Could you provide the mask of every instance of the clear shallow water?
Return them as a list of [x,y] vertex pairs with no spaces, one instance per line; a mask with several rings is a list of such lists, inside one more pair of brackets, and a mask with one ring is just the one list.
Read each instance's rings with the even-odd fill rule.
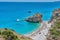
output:
[[[50,2],[44,3],[36,3],[38,2],[33,3],[29,2],[31,3],[26,3],[20,2],[22,3],[16,2],[8,2],[10,3],[6,2],[0,2],[0,28],[7,28],[15,30],[18,34],[25,34],[30,32],[38,28],[39,26],[39,24],[37,23],[29,23],[23,20],[25,19],[25,18],[34,14],[37,12],[39,12],[43,15],[42,20],[46,21],[45,20],[47,21],[50,20],[51,14],[52,16],[52,12],[55,8],[59,8],[60,7],[60,3],[59,2],[53,3],[48,3]],[[21,21],[19,22],[16,21],[16,19],[21,19]],[[28,11],[30,11],[31,9],[31,13],[28,13]]]

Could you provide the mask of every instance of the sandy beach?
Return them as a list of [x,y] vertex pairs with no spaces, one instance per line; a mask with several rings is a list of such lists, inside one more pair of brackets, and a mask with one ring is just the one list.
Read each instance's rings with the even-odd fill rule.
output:
[[39,27],[38,29],[31,33],[26,35],[28,37],[32,38],[34,40],[46,40],[46,35],[47,35],[52,23],[48,23],[48,21],[43,21]]

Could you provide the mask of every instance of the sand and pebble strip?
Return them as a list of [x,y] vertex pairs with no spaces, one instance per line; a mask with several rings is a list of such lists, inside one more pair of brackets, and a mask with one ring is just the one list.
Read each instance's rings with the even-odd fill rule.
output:
[[35,30],[35,31],[31,33],[26,35],[28,37],[32,38],[34,40],[48,40],[46,39],[46,35],[47,35],[52,23],[53,22],[49,23],[47,22],[49,21],[43,21],[39,27],[39,28]]

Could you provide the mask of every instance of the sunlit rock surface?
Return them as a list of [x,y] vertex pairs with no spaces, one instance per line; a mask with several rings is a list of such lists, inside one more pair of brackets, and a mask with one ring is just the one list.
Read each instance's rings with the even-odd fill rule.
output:
[[42,22],[42,18],[41,20],[42,16],[40,13],[37,13],[25,19],[27,22],[37,23]]
[[51,29],[50,29],[48,34],[49,34],[47,38],[47,40],[60,40],[60,8],[56,9],[53,11],[53,12],[51,20],[53,23],[51,27]]

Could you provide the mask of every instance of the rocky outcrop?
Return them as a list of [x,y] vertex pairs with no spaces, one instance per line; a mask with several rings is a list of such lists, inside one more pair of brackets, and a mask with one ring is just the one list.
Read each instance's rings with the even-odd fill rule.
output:
[[53,12],[51,20],[53,23],[50,30],[49,29],[49,34],[47,38],[47,40],[60,40],[60,7],[59,9],[55,9]]
[[36,13],[36,14],[25,19],[25,21],[30,22],[37,23],[42,22],[42,18],[41,20],[42,16],[42,15],[38,13]]
[[52,17],[51,15],[51,20],[48,22],[50,22],[57,18],[58,19],[60,19],[60,8],[56,9],[53,11]]
[[59,9],[55,9],[53,12],[53,17],[55,18],[60,16],[60,7]]

